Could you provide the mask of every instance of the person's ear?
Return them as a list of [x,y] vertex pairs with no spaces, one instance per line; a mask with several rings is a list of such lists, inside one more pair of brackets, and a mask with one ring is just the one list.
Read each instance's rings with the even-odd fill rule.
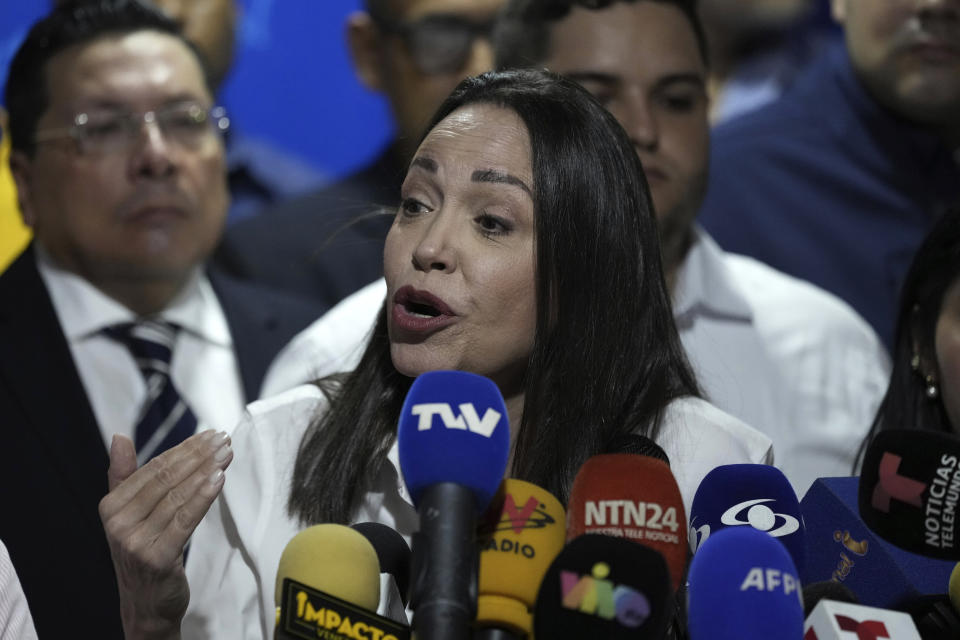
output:
[[372,91],[378,92],[382,90],[384,85],[383,71],[381,66],[382,54],[381,49],[383,45],[381,32],[369,14],[362,11],[351,13],[347,21],[347,39],[355,73],[362,84]]
[[837,23],[842,24],[845,22],[847,14],[847,0],[831,0],[831,13],[833,18]]
[[16,188],[18,202],[24,224],[29,227],[35,228],[36,222],[36,216],[35,209],[32,204],[32,184],[33,160],[23,151],[12,150],[9,159],[9,165]]

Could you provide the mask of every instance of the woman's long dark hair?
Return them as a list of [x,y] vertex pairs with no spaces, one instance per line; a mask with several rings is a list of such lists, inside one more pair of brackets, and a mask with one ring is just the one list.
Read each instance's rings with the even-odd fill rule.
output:
[[902,288],[896,328],[891,377],[889,385],[867,437],[861,445],[857,458],[857,466],[869,442],[879,431],[893,429],[917,429],[947,432],[960,429],[960,425],[951,425],[940,397],[933,399],[927,397],[923,370],[915,370],[912,363],[915,355],[930,366],[936,366],[935,333],[945,293],[960,276],[960,208],[946,212],[930,231],[915,255],[907,274]]
[[[675,328],[661,264],[657,230],[649,192],[636,151],[618,123],[590,94],[571,81],[543,71],[515,70],[489,73],[464,80],[438,110],[428,130],[460,107],[481,102],[513,110],[526,125],[531,145],[534,199],[537,307],[536,335],[524,381],[524,412],[517,436],[511,475],[535,483],[566,502],[573,479],[581,464],[621,434],[639,432],[656,439],[664,409],[675,398],[699,393]],[[332,403],[329,410],[318,415],[306,432],[296,459],[289,511],[305,523],[347,521],[384,463],[395,434],[402,403],[412,380],[398,374],[391,363],[385,313],[383,309],[358,369],[342,379],[319,381]]]

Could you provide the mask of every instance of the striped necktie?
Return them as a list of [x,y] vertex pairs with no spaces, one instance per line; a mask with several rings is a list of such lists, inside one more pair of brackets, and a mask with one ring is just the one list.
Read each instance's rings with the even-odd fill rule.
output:
[[155,456],[185,440],[197,430],[197,419],[173,385],[170,375],[170,364],[177,327],[169,323],[152,320],[141,320],[140,322],[119,324],[105,329],[107,335],[125,345],[131,352],[144,378],[147,388],[147,397],[141,409],[135,428],[135,441],[138,465],[142,465]]

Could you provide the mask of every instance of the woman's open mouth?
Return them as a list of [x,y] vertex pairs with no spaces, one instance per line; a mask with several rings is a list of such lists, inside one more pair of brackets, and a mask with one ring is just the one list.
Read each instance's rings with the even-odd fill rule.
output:
[[428,291],[418,290],[408,285],[399,289],[394,296],[391,317],[394,328],[411,333],[429,333],[445,326],[454,321],[456,316],[445,302]]

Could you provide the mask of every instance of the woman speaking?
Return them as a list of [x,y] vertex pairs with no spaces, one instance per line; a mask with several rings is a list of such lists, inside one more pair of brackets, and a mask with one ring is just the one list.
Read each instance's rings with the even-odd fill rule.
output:
[[[313,523],[379,521],[407,536],[418,527],[416,514],[397,471],[396,433],[402,402],[415,376],[441,368],[468,371],[493,379],[505,399],[511,427],[509,475],[535,483],[565,501],[580,465],[624,433],[652,437],[666,451],[688,507],[701,478],[717,464],[772,461],[769,439],[701,400],[674,327],[661,264],[655,219],[639,159],[624,131],[592,96],[572,82],[541,71],[509,71],[464,80],[440,108],[409,167],[384,252],[387,298],[359,366],[350,374],[309,385],[253,405],[230,441],[224,434],[200,433],[136,471],[131,443],[117,438],[111,450],[110,491],[100,509],[115,562],[127,637],[195,635],[199,637],[268,638],[274,626],[274,579],[281,551],[295,533]],[[182,549],[203,518],[192,541],[185,573]]]

